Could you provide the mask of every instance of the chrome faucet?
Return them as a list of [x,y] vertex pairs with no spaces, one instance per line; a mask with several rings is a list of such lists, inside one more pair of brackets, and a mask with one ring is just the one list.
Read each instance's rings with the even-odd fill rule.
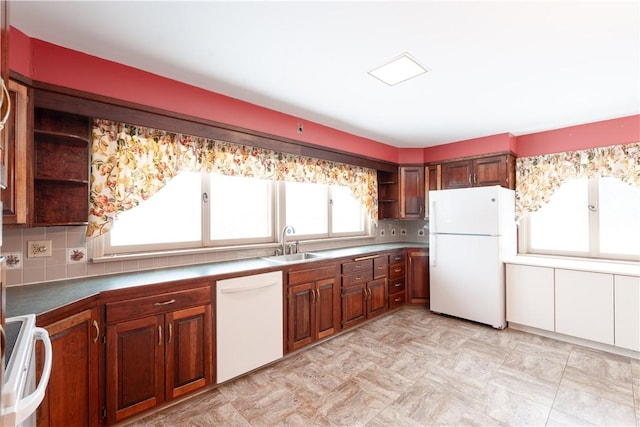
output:
[[281,235],[281,253],[282,255],[286,255],[286,234],[293,234],[295,233],[295,229],[291,226],[289,225],[285,225],[282,230]]

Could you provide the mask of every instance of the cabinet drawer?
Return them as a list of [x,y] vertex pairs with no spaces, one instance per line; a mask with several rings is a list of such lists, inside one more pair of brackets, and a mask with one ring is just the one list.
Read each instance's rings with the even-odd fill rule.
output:
[[288,274],[288,285],[295,285],[299,284],[312,282],[320,279],[337,277],[337,273],[336,264],[323,267],[304,270],[296,271],[290,271]]
[[389,309],[392,309],[400,306],[406,303],[406,294],[404,293],[398,293],[400,294],[389,295]]
[[399,278],[404,277],[406,272],[406,268],[405,264],[394,264],[390,266],[390,271],[389,275],[391,280]]
[[402,253],[395,253],[390,255],[390,259],[389,262],[390,264],[405,263],[406,259],[406,255],[403,251]]
[[373,273],[375,278],[380,278],[388,276],[388,256],[385,255],[380,257],[373,260]]
[[351,262],[347,262],[342,264],[342,274],[346,274],[364,271],[371,271],[373,267],[373,259],[366,259],[358,261]]
[[210,303],[211,299],[211,288],[208,286],[188,290],[159,294],[152,296],[133,299],[105,304],[106,319],[107,323],[119,322],[145,316],[157,314],[184,308],[186,307]]
[[348,287],[359,284],[367,282],[373,279],[373,275],[371,271],[361,272],[343,276],[342,281],[342,287]]
[[405,288],[405,279],[403,276],[402,278],[394,279],[389,280],[388,285],[388,293],[391,294],[398,292],[404,292]]

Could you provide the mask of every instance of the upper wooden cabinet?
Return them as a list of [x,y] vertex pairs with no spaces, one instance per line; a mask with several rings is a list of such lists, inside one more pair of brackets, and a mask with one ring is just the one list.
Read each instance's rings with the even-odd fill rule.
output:
[[392,172],[386,171],[377,171],[378,179],[378,219],[397,219],[399,216],[399,175],[397,171]]
[[425,205],[424,190],[425,186],[424,177],[424,166],[403,166],[399,168],[400,173],[399,216],[400,219],[421,219],[425,217]]
[[34,115],[34,160],[32,226],[77,225],[86,224],[88,215],[89,179],[90,119],[86,116],[37,107],[37,97]]
[[510,154],[501,154],[499,155],[485,156],[450,162],[446,162],[442,163],[442,189],[449,189],[499,185],[508,188],[515,189],[515,157]]
[[1,179],[4,187],[1,193],[3,210],[3,224],[8,225],[23,225],[27,223],[27,197],[28,193],[27,186],[28,180],[27,176],[28,170],[27,166],[28,146],[27,130],[28,122],[28,88],[14,81],[9,81],[8,89],[11,102],[11,110],[9,118],[2,133],[2,174]]

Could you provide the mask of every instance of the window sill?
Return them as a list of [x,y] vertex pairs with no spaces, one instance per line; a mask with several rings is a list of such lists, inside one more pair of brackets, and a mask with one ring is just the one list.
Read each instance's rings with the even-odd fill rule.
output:
[[587,271],[602,273],[635,276],[640,276],[640,262],[634,261],[599,260],[595,259],[565,257],[545,255],[523,254],[505,258],[504,262],[508,264],[516,264],[554,268],[559,268],[572,270]]
[[[160,257],[171,257],[225,253],[231,254],[235,253],[235,257],[231,256],[228,258],[235,259],[247,259],[260,257],[273,254],[275,250],[281,247],[281,243],[264,243],[258,244],[183,249],[142,252],[104,255],[94,257],[90,260],[94,263],[104,263],[157,258]],[[331,249],[346,246],[351,242],[359,241],[374,240],[374,236],[367,235],[365,236],[353,236],[323,239],[309,240],[304,240],[299,242],[299,252],[303,252],[312,250]]]

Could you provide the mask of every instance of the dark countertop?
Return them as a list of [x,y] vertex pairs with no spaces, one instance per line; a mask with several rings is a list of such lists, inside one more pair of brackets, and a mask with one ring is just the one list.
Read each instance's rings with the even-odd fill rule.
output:
[[[162,283],[187,279],[193,279],[237,273],[242,273],[269,268],[285,268],[292,264],[277,266],[272,263],[261,258],[228,261],[176,267],[100,276],[96,276],[26,285],[6,287],[6,316],[9,317],[32,313],[41,314],[80,300],[96,295],[101,292]],[[363,255],[369,253],[414,247],[427,248],[429,245],[418,243],[390,243],[384,244],[360,246],[312,252],[322,254],[327,259]]]

